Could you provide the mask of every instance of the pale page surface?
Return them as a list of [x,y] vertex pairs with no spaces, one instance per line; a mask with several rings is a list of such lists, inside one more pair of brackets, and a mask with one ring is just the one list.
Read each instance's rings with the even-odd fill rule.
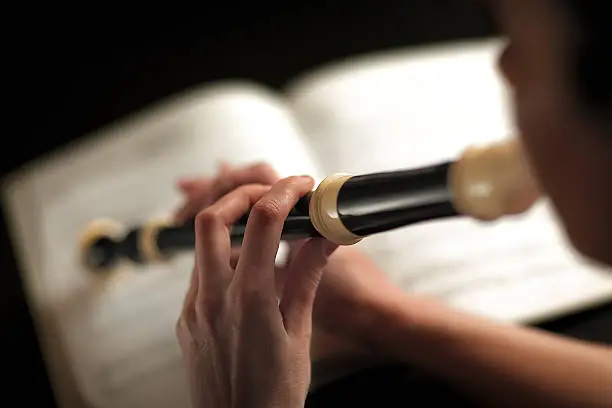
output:
[[177,207],[180,197],[174,186],[177,178],[185,175],[214,174],[219,158],[234,164],[248,164],[258,161],[270,162],[282,175],[319,174],[318,165],[309,154],[290,115],[280,100],[260,89],[246,84],[228,84],[200,90],[101,132],[94,141],[68,150],[16,177],[5,193],[28,293],[57,392],[63,406],[126,407],[189,407],[188,394],[174,328],[187,287],[193,264],[193,254],[185,254],[164,265],[148,266],[142,270],[126,264],[113,279],[96,280],[77,263],[77,242],[83,229],[90,221],[101,217],[114,219],[130,225],[137,225],[155,216],[166,215]]
[[[466,146],[507,138],[511,133],[511,120],[502,81],[495,71],[495,59],[502,45],[498,40],[470,42],[414,51],[398,51],[355,59],[316,71],[288,87],[287,91],[301,127],[307,135],[327,174],[341,172],[354,174],[422,166],[457,157]],[[396,282],[408,291],[432,294],[469,311],[500,319],[526,321],[539,319],[604,299],[612,299],[612,275],[585,264],[569,249],[548,205],[543,202],[527,214],[485,225],[469,220],[447,220],[419,225],[369,238],[360,244],[392,277]]]

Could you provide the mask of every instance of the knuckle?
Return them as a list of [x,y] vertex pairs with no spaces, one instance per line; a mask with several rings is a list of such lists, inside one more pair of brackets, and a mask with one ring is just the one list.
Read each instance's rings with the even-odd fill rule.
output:
[[220,225],[221,221],[219,217],[215,212],[209,209],[205,209],[207,210],[202,211],[196,216],[195,223],[197,231],[209,231],[216,228]]
[[243,310],[247,310],[251,312],[260,311],[262,310],[262,306],[267,305],[270,301],[270,297],[268,293],[261,289],[248,285],[244,285],[240,290],[240,294],[238,298],[240,306]]
[[253,201],[255,201],[254,198],[260,198],[263,192],[260,193],[260,184],[245,184],[236,189],[233,193],[234,199],[247,204]]
[[[268,296],[260,286],[252,282],[246,280],[238,279],[232,283],[228,289],[228,297],[226,306],[230,309],[243,308],[246,303],[252,304],[261,303]],[[247,272],[257,273],[257,270],[251,270]]]
[[280,204],[278,200],[272,199],[262,199],[256,203],[253,207],[252,212],[253,216],[259,220],[265,223],[273,222],[284,219],[283,212]]

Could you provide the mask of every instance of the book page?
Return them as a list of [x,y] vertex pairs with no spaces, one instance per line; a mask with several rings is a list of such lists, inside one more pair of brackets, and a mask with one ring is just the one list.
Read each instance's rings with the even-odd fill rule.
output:
[[235,165],[266,161],[284,176],[299,174],[321,174],[317,162],[311,155],[289,111],[279,97],[248,83],[222,83],[179,96],[96,133],[85,142],[72,146],[13,176],[4,192],[12,234],[18,253],[29,302],[33,311],[56,393],[62,407],[190,407],[175,328],[193,266],[193,253],[178,256],[167,263],[142,267],[126,264],[110,277],[97,277],[82,268],[78,261],[78,242],[84,229],[92,220],[106,217],[134,227],[154,217],[169,215],[182,200],[174,184],[180,176],[213,175],[221,158]]
[[[503,45],[498,39],[456,43],[414,50],[399,50],[355,58],[313,71],[286,88],[300,126],[305,131],[327,174],[338,172],[356,174],[419,167],[455,158],[469,145],[494,142],[512,136],[513,128],[503,81],[495,70],[497,57]],[[612,274],[587,263],[570,248],[549,204],[543,202],[525,214],[487,224],[465,219],[456,219],[430,222],[367,238],[359,245],[374,258],[396,283],[409,292],[433,295],[457,307],[496,319],[525,322],[537,321],[602,301],[612,300]]]

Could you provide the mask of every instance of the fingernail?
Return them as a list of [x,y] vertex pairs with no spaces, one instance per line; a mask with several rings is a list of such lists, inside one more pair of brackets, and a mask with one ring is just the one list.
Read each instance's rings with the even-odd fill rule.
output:
[[313,182],[314,180],[311,176],[307,175],[303,175],[301,176],[300,177],[300,178]]

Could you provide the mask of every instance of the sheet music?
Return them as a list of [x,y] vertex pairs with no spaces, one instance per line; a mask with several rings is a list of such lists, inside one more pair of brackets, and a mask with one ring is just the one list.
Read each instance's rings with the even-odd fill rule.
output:
[[[504,139],[512,134],[508,102],[501,79],[495,71],[497,55],[502,43],[496,39],[452,44],[415,51],[398,51],[352,59],[317,70],[288,86],[287,91],[296,117],[328,174],[339,172],[355,174],[422,166],[457,157],[466,146]],[[516,321],[533,321],[605,299],[612,300],[612,275],[587,264],[571,250],[559,228],[550,206],[544,202],[528,213],[489,224],[468,220],[449,220],[432,222],[368,238],[360,244],[405,291],[430,294],[466,310],[498,319]]]
[[[193,253],[179,256],[167,264],[146,266],[146,272],[128,264],[112,278],[97,279],[78,265],[77,243],[84,228],[90,221],[101,217],[118,220],[130,226],[173,211],[181,199],[173,185],[179,176],[215,173],[219,158],[234,164],[248,164],[265,160],[284,176],[299,174],[320,174],[318,163],[308,153],[308,149],[283,101],[254,85],[239,83],[213,86],[140,114],[135,118],[102,131],[89,142],[66,150],[49,161],[39,164],[14,180],[6,196],[26,275],[28,296],[34,304],[38,322],[43,324],[41,338],[53,367],[55,388],[61,388],[62,406],[129,407],[189,407],[188,394],[174,328],[178,317],[193,265]],[[75,389],[82,397],[68,397]]]

